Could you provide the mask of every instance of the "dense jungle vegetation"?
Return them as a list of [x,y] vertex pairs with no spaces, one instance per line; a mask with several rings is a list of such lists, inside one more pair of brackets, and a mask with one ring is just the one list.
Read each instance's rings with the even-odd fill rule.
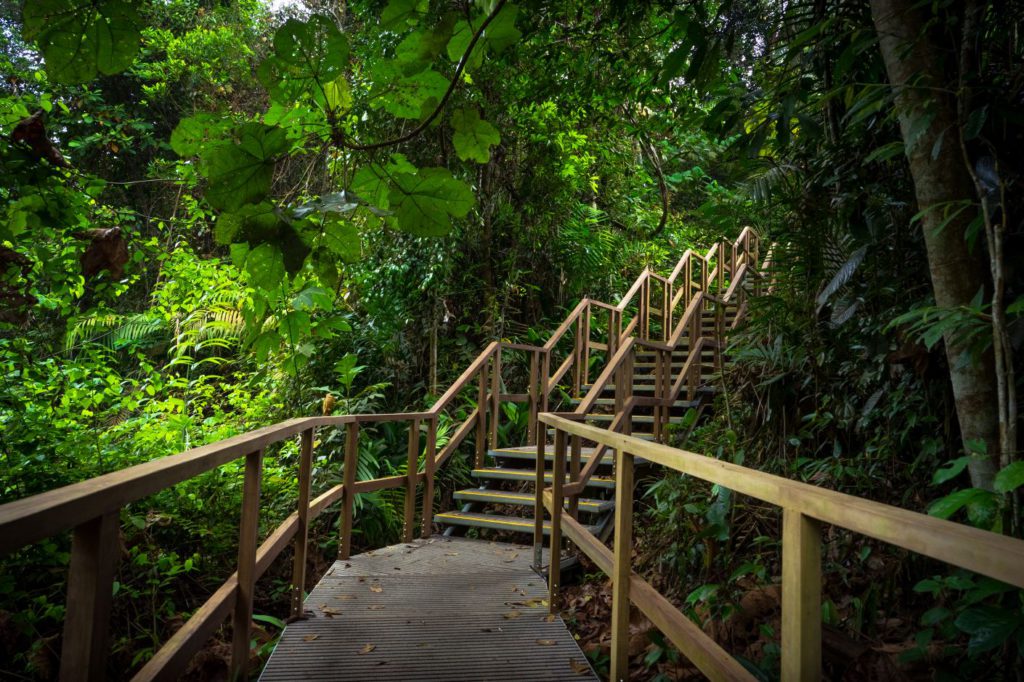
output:
[[[774,292],[753,302],[751,318],[735,335],[713,414],[684,444],[693,451],[993,531],[1021,537],[1018,389],[1023,332],[1024,6],[1010,0],[699,0],[515,0],[310,0],[269,4],[254,0],[0,0],[0,502],[7,502],[324,408],[325,395],[337,414],[427,407],[489,340],[542,341],[582,295],[614,302],[645,265],[664,270],[683,252],[754,226],[775,247]],[[1022,679],[1024,595],[1003,585],[838,531],[825,532],[826,669],[834,679]],[[779,512],[677,475],[642,479],[637,560],[659,587],[765,680],[778,677]],[[234,568],[242,463],[234,463],[132,505],[123,513],[110,670],[130,676]],[[70,539],[61,535],[0,559],[0,679],[47,679],[56,675]],[[569,591],[565,611],[598,669],[607,663],[607,583],[597,577]],[[273,528],[294,507],[297,446],[290,443],[266,457],[263,528]],[[693,672],[653,629],[640,623],[631,650],[637,679],[691,679]],[[358,499],[358,544],[365,549],[398,541],[401,500],[384,491]],[[281,561],[260,583],[258,656],[267,656],[287,610],[288,573]],[[361,441],[360,478],[403,472],[404,439],[383,426]],[[341,481],[340,444],[329,440],[318,449],[316,488]],[[320,570],[337,552],[337,515],[325,515],[313,530]],[[225,647],[218,639],[192,663],[193,680],[223,676]],[[469,465],[454,460],[444,476],[465,481]],[[509,439],[525,418],[509,408]]]

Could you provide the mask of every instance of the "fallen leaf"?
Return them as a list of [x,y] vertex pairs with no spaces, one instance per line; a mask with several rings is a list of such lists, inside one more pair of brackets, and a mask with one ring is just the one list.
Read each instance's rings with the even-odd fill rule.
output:
[[545,646],[552,646],[556,645],[556,641],[552,639],[537,639],[536,642],[538,645]]
[[486,633],[499,632],[503,632],[503,628],[484,628],[480,630]]
[[449,556],[457,556],[460,554],[457,552],[448,552],[444,555]]
[[372,605],[367,607],[369,609],[367,610],[372,610],[376,611],[379,610],[383,610],[385,607],[382,605]]
[[369,653],[375,650],[376,645],[371,643],[366,643],[364,647],[357,652],[358,655],[364,655]]
[[383,591],[383,589],[381,585],[377,584],[374,584],[370,586],[370,588],[371,592],[378,593],[384,592]]
[[513,562],[518,558],[519,554],[518,552],[512,552],[514,553],[504,555],[508,558],[504,558],[504,562],[509,563]]
[[553,622],[556,620],[557,616],[554,614],[549,614],[542,619],[545,622]]
[[590,669],[589,665],[585,662],[578,661],[574,658],[570,658],[569,664],[572,670],[576,673],[582,675],[590,673]]
[[363,583],[367,580],[366,579],[365,577],[359,577],[358,580],[358,582]]
[[330,618],[332,618],[337,615],[341,615],[342,613],[341,611],[330,607],[325,607],[321,609],[321,610],[324,615]]
[[358,598],[354,595],[348,594],[344,594],[340,595],[337,595],[335,598],[339,600],[353,600]]
[[345,568],[351,568],[351,563],[345,563]]
[[503,615],[504,619],[509,620],[517,618],[521,616],[521,612],[513,610],[504,614]]
[[429,647],[429,644],[426,642],[421,642],[416,645],[417,648],[424,648]]
[[536,598],[531,598],[525,601],[524,605],[531,608],[544,607],[548,606],[548,602],[546,599]]
[[313,641],[319,638],[319,634],[311,634],[303,637],[303,641],[309,642]]

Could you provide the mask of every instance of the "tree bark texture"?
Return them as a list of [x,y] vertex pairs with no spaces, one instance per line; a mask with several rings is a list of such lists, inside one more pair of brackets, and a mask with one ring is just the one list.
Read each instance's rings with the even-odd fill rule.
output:
[[[972,180],[959,153],[956,100],[943,73],[943,53],[930,37],[919,5],[915,0],[871,0],[872,19],[879,37],[880,48],[894,94],[900,126],[916,194],[936,305],[945,308],[968,306],[981,287],[989,288],[981,258],[971,253],[964,235],[974,213],[966,209],[947,223],[948,211],[955,211],[965,202],[975,202]],[[983,441],[988,456],[973,458],[969,468],[972,485],[991,490],[997,468],[999,445],[999,427],[995,369],[991,351],[974,364],[961,359],[965,346],[947,332],[944,340],[957,414],[963,442]],[[931,116],[930,122],[922,130],[922,122]]]

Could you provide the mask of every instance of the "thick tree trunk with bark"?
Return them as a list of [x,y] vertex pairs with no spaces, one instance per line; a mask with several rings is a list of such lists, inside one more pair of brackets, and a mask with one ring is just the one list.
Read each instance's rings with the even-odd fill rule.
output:
[[[956,102],[942,71],[943,55],[930,38],[916,0],[871,0],[872,14],[890,83],[895,93],[899,120],[920,212],[936,305],[952,308],[969,305],[981,287],[989,288],[980,256],[970,252],[964,234],[974,214],[966,209],[947,222],[948,215],[966,202],[975,202],[972,181],[961,156]],[[989,456],[973,459],[969,469],[973,486],[991,489],[998,462],[999,430],[996,378],[992,353],[988,353],[977,363],[967,363],[960,358],[965,348],[947,333],[945,344],[959,424],[964,442],[983,441]],[[921,130],[927,116],[932,116],[930,123]]]

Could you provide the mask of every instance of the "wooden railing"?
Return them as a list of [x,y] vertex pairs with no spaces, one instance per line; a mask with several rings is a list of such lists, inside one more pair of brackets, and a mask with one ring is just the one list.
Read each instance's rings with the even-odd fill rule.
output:
[[[831,524],[1024,589],[1024,541],[772,475],[713,458],[584,424],[565,415],[540,414],[539,423],[555,429],[554,484],[537,495],[535,518],[542,520],[545,509],[551,518],[549,584],[551,609],[555,608],[559,585],[559,547],[563,533],[612,579],[613,587],[612,606],[611,681],[628,679],[629,605],[634,603],[693,664],[712,680],[754,680],[750,673],[644,579],[631,570],[634,457],[639,458],[777,506],[783,509],[782,558],[781,672],[783,680],[821,680],[821,524]],[[614,547],[612,551],[569,514],[563,513],[563,498],[580,490],[560,484],[566,468],[567,438],[581,439],[615,452],[616,492]],[[535,553],[543,540],[535,537]]]
[[[603,352],[617,377],[624,377],[623,347],[631,351],[637,344],[664,349],[666,339],[679,341],[680,331],[693,321],[700,325],[699,309],[713,290],[722,293],[727,272],[733,282],[746,265],[758,262],[758,236],[747,227],[735,243],[715,245],[705,256],[687,251],[666,278],[645,270],[616,306],[585,298],[573,309],[544,346],[491,342],[429,410],[407,413],[329,416],[294,419],[0,506],[0,556],[64,531],[73,531],[61,660],[61,679],[104,679],[121,510],[134,502],[233,461],[244,458],[244,482],[236,570],[136,674],[133,680],[176,679],[211,635],[231,616],[233,637],[230,670],[232,679],[246,675],[255,583],[290,543],[294,548],[291,588],[291,616],[301,618],[310,522],[336,503],[341,505],[339,556],[344,559],[351,553],[355,495],[386,489],[405,488],[403,539],[411,540],[419,524],[422,538],[431,535],[436,471],[474,433],[474,465],[482,467],[487,446],[497,447],[502,402],[526,403],[529,411],[528,440],[536,443],[537,415],[548,410],[553,393],[573,369],[569,392],[578,397],[589,380],[592,351]],[[298,497],[295,511],[259,544],[260,488],[264,452],[269,446],[299,437]],[[383,422],[406,422],[409,430],[406,474],[356,481],[361,429]],[[317,428],[345,428],[342,482],[312,498],[312,460]],[[527,353],[529,369],[526,390],[519,393],[503,392],[504,353]],[[474,404],[443,447],[438,448],[438,427],[441,416],[466,403]],[[573,330],[573,348],[552,372],[560,341]],[[606,315],[604,339],[591,339],[594,315]],[[687,307],[674,333],[667,335],[679,305]],[[420,524],[416,523],[417,488],[423,484]],[[589,477],[592,467],[580,473],[576,456],[573,470]],[[635,309],[632,319],[623,326],[624,314]],[[586,414],[594,404],[592,400],[577,414]],[[425,433],[425,446],[420,448],[420,433]]]

